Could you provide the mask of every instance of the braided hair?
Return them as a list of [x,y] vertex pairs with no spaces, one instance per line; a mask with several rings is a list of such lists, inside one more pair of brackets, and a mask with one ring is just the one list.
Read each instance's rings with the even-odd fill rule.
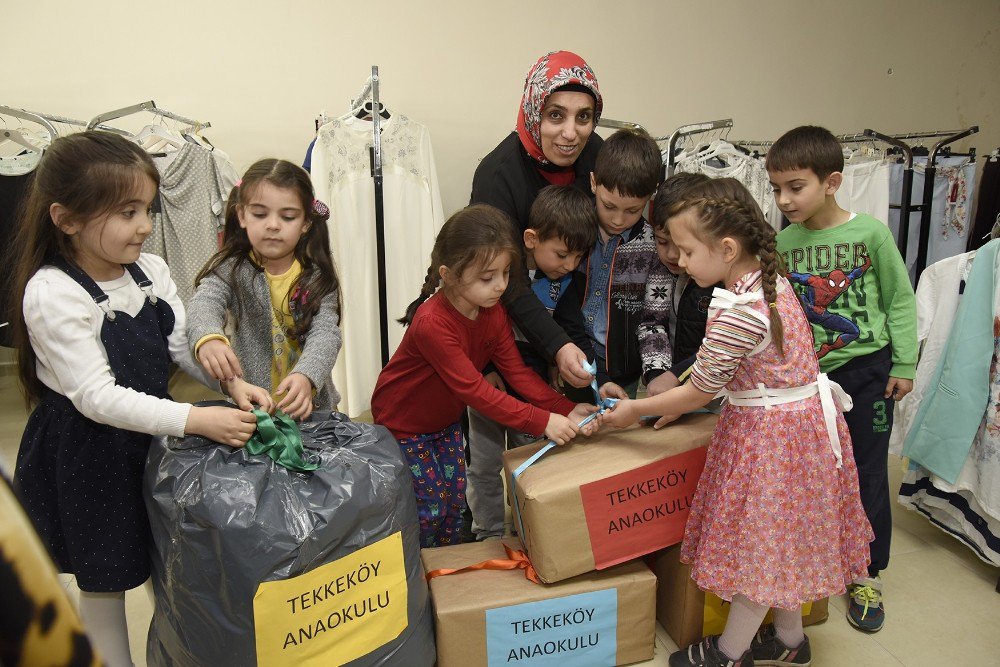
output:
[[742,183],[732,178],[719,178],[696,185],[685,191],[682,200],[675,203],[668,212],[669,218],[693,208],[700,220],[695,230],[696,236],[717,240],[729,237],[738,241],[745,252],[758,258],[762,274],[762,288],[769,310],[771,335],[780,353],[783,354],[783,326],[777,307],[777,277],[784,273],[784,266],[776,250],[776,234],[773,228],[767,223],[759,206]]
[[482,204],[476,204],[457,211],[445,223],[437,235],[431,256],[431,261],[418,297],[408,306],[405,315],[396,321],[407,326],[412,323],[418,307],[436,292],[441,282],[440,269],[443,265],[448,268],[450,273],[460,279],[469,267],[489,266],[499,254],[506,253],[510,256],[512,267],[518,266],[520,261],[520,245],[514,237],[515,225],[508,215],[493,206]]

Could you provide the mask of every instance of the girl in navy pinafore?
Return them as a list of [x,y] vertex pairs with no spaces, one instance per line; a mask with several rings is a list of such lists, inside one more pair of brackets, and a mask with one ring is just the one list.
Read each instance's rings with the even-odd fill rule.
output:
[[26,426],[17,458],[15,480],[26,509],[60,570],[75,575],[81,593],[80,612],[99,651],[108,665],[131,665],[124,608],[124,591],[142,584],[150,576],[149,527],[142,494],[142,475],[151,436],[196,434],[233,446],[243,446],[256,427],[250,401],[269,408],[273,405],[266,391],[234,377],[222,385],[242,408],[192,406],[171,401],[167,389],[170,361],[211,386],[187,352],[183,308],[165,262],[158,257],[139,253],[152,228],[149,210],[157,192],[158,174],[148,155],[138,146],[110,132],[85,132],[54,140],[38,165],[19,230],[14,291],[19,308],[9,314],[19,358],[20,375],[27,402],[35,406]]

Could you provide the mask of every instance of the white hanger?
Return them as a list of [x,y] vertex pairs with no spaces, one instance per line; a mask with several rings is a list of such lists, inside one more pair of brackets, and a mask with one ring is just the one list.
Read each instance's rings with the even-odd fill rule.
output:
[[171,152],[176,151],[183,147],[187,142],[180,134],[162,125],[146,125],[136,136],[136,141],[147,151],[153,153]]

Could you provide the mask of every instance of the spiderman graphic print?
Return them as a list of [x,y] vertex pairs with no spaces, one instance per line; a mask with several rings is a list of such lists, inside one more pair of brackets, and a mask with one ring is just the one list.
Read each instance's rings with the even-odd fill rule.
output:
[[832,343],[826,342],[822,343],[816,355],[821,359],[829,352],[843,347],[860,336],[861,330],[855,322],[840,314],[831,311],[830,306],[847,291],[849,287],[863,276],[871,267],[871,259],[865,254],[862,264],[847,272],[838,268],[824,274],[813,274],[790,271],[787,275],[788,280],[799,287],[800,298],[810,323],[819,326],[835,335]]

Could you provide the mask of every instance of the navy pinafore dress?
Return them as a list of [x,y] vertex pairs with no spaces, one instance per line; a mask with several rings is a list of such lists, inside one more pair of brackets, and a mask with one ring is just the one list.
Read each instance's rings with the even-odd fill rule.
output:
[[[100,424],[82,415],[67,397],[48,389],[29,418],[18,453],[15,477],[27,511],[61,572],[76,574],[79,589],[90,592],[111,592],[128,590],[142,584],[150,575],[150,530],[142,492],[143,470],[152,435]],[[147,296],[140,311],[133,317],[121,311],[111,311],[107,297],[94,280],[77,267],[61,261],[54,263],[84,288],[105,313],[100,334],[116,384],[160,398],[170,398],[167,391],[170,358],[167,339],[175,325],[172,307],[152,294],[152,283],[135,263],[124,267]]]

